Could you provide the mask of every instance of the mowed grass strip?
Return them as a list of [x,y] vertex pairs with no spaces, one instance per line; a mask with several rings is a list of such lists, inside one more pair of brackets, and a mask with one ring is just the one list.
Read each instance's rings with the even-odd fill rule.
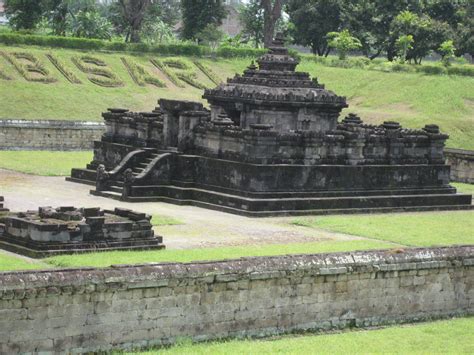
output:
[[427,247],[463,244],[474,244],[474,211],[448,211],[446,212],[429,212],[368,215],[356,215],[320,216],[296,218],[292,220],[292,224],[314,228],[320,228],[331,231],[392,242],[409,246]]
[[474,318],[470,318],[462,318],[410,325],[396,326],[380,329],[370,330],[347,331],[342,333],[296,336],[285,336],[276,338],[260,340],[239,340],[193,344],[189,341],[184,340],[180,344],[167,349],[162,349],[158,351],[134,352],[129,354],[151,355],[156,354],[183,354],[204,355],[211,354],[215,355],[222,354],[339,354],[474,354]]
[[64,152],[58,151],[0,151],[0,168],[17,171],[24,173],[45,176],[69,176],[72,168],[84,168],[92,159],[93,153],[90,151]]
[[134,251],[107,252],[69,255],[52,257],[43,260],[53,266],[60,267],[106,267],[119,264],[137,264],[167,262],[177,262],[208,261],[230,259],[237,259],[243,257],[267,256],[291,254],[308,254],[321,253],[393,248],[395,245],[379,241],[363,240],[354,240],[350,241],[329,241],[306,243],[274,244],[266,245],[253,245],[237,247],[201,248],[197,249],[181,250]]
[[451,185],[457,188],[458,192],[458,193],[473,194],[474,194],[474,184],[460,183],[451,183]]
[[4,271],[27,270],[48,268],[49,266],[39,261],[33,260],[31,262],[18,256],[11,255],[4,253],[0,251],[0,272]]
[[151,224],[154,226],[165,226],[180,225],[185,224],[183,221],[174,217],[166,215],[153,215],[151,220]]

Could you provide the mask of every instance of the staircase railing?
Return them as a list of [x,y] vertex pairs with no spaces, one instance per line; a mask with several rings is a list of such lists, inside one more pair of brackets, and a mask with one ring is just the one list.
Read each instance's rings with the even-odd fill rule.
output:
[[125,173],[124,186],[122,196],[127,197],[131,195],[131,191],[133,186],[143,186],[147,185],[154,184],[168,183],[170,179],[170,170],[171,160],[173,157],[173,153],[163,153],[154,158],[141,173],[136,176],[131,176],[133,175]]
[[150,150],[135,150],[135,151],[128,153],[116,167],[112,170],[107,172],[103,165],[99,165],[97,170],[96,191],[102,191],[106,190],[111,186],[113,182],[118,181],[123,176],[125,171],[132,168],[138,163],[151,154]]

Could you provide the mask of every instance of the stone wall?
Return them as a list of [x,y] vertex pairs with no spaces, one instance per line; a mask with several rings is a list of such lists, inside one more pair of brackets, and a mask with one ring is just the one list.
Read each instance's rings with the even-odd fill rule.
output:
[[451,165],[451,179],[452,181],[468,183],[474,184],[474,151],[470,150],[456,149],[445,149],[445,155],[447,160],[447,164]]
[[51,271],[33,271],[0,273],[0,353],[12,353],[49,351],[62,352],[73,351],[80,352],[155,346],[173,343],[179,337],[190,337],[197,341],[229,337],[262,336],[296,331],[341,328],[351,326],[359,327],[469,314],[474,314],[474,246],[445,248],[266,257],[211,262],[154,264],[138,266],[119,266],[102,269],[87,268]]
[[25,120],[0,120],[0,150],[92,150],[94,140],[99,140],[105,131],[105,127],[102,123],[92,122],[72,121],[50,120],[39,120],[35,121]]

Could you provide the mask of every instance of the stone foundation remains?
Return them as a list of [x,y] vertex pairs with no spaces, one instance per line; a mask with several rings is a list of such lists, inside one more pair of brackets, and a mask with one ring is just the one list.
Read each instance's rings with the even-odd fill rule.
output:
[[447,162],[451,167],[451,180],[458,182],[474,184],[474,151],[469,150],[457,149],[446,149],[445,152]]
[[4,197],[2,196],[0,196],[0,212],[4,212],[8,211],[8,209],[4,207]]
[[94,122],[70,121],[52,120],[8,120],[0,119],[0,150],[91,150],[93,146],[92,142],[100,138],[105,131],[105,127],[102,123]]
[[117,208],[113,211],[88,208],[61,207],[54,209],[50,207],[42,207],[37,211],[32,211],[10,214],[0,218],[0,248],[32,257],[45,257],[58,254],[70,254],[82,252],[119,250],[135,250],[158,249],[164,248],[161,237],[155,236],[150,221],[152,217],[145,214],[125,209]]
[[0,353],[49,352],[94,352],[103,350],[139,348],[172,344],[180,337],[188,337],[198,341],[232,337],[261,336],[308,330],[325,330],[349,327],[360,327],[426,320],[435,318],[474,314],[474,246],[422,249],[248,258],[228,261],[145,265],[141,266],[118,266],[113,268],[0,273]]

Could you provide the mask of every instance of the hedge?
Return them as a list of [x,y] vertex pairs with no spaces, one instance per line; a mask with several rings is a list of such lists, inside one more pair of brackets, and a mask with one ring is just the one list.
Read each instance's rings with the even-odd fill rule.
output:
[[459,65],[453,65],[446,68],[439,63],[427,64],[420,65],[404,64],[396,62],[392,62],[376,60],[372,60],[362,57],[353,57],[342,60],[332,57],[326,57],[303,55],[303,59],[309,61],[317,63],[326,66],[344,68],[357,68],[369,70],[374,70],[388,72],[417,72],[432,75],[441,75],[446,74],[453,75],[474,76],[474,66],[469,64]]
[[[33,35],[8,32],[0,32],[0,43],[8,45],[32,45],[62,48],[88,50],[100,50],[130,52],[154,53],[164,55],[201,56],[212,54],[209,47],[193,44],[185,43],[154,45],[150,45],[143,43],[130,43],[71,37]],[[238,57],[256,57],[262,55],[266,51],[261,49],[245,48],[222,47],[217,50],[217,55],[225,58]]]

